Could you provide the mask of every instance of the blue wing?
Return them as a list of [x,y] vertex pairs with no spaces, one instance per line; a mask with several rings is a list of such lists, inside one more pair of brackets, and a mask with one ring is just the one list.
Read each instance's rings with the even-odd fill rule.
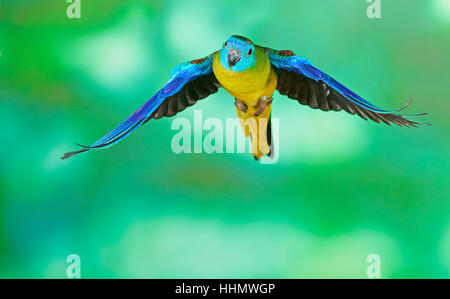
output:
[[[66,159],[78,154],[86,152],[90,150],[101,149],[111,146],[125,138],[141,125],[151,118],[159,118],[163,116],[171,116],[196,102],[197,100],[205,97],[217,91],[217,82],[212,71],[212,65],[213,53],[207,57],[179,65],[172,70],[171,77],[164,87],[120,125],[90,146],[79,146],[84,147],[80,150],[67,153],[61,159]],[[168,103],[172,107],[168,110]]]
[[[343,109],[352,114],[357,114],[365,119],[369,118],[377,122],[382,121],[388,124],[391,122],[403,126],[415,126],[421,123],[411,121],[396,113],[404,109],[410,104],[411,99],[402,107],[396,110],[388,111],[380,108],[367,101],[340,83],[330,76],[318,69],[309,61],[303,57],[297,56],[292,52],[288,50],[281,51],[265,48],[272,65],[278,73],[278,83],[277,88],[279,92],[299,101],[302,104],[308,105],[313,108],[319,108],[324,111],[333,110],[338,111]],[[408,116],[418,116],[422,114]]]

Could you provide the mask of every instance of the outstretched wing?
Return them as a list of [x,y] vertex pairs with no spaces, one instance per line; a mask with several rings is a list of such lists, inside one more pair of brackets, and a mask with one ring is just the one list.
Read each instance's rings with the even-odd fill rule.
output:
[[171,77],[164,87],[120,125],[90,146],[80,146],[84,149],[64,154],[62,159],[66,159],[78,154],[86,152],[90,150],[106,148],[118,142],[126,137],[138,127],[153,118],[156,119],[166,116],[172,116],[197,102],[197,101],[217,92],[220,85],[214,75],[212,69],[212,65],[213,53],[207,57],[182,64],[174,68],[172,71]]
[[220,85],[215,76],[212,72],[209,74],[198,77],[198,78],[188,82],[175,94],[165,99],[162,103],[144,122],[145,123],[151,119],[158,119],[164,117],[170,117],[184,110],[198,101],[207,97],[212,94],[217,92]]
[[[378,123],[382,121],[387,124],[393,123],[402,126],[410,126],[415,127],[422,124],[417,122],[411,121],[396,113],[407,107],[411,103],[411,98],[402,108],[392,111],[388,111],[381,109],[362,98],[350,90],[328,75],[324,73],[311,64],[306,58],[297,56],[291,51],[287,50],[281,51],[265,48],[272,65],[277,73],[278,77],[277,90],[282,94],[296,100],[303,105],[307,105],[314,109],[320,109],[324,111],[328,111],[332,110],[337,111],[343,110],[351,114],[356,114],[366,120],[368,118]],[[418,116],[426,114],[408,115],[411,116]]]

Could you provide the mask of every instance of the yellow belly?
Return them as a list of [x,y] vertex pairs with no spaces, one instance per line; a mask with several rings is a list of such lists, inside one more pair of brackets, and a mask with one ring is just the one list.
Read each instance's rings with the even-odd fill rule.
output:
[[244,102],[248,108],[245,113],[236,108],[237,114],[246,137],[251,136],[252,142],[252,154],[258,159],[264,155],[270,153],[271,147],[266,137],[271,111],[271,105],[267,106],[263,113],[258,116],[254,116],[258,109],[259,101],[264,95],[270,101],[276,88],[277,82],[277,75],[271,66],[270,61],[263,49],[255,47],[256,58],[256,62],[255,66],[244,71],[236,73],[225,69],[220,62],[220,52],[216,53],[213,60],[213,71],[217,79],[225,90],[226,90],[234,97]]

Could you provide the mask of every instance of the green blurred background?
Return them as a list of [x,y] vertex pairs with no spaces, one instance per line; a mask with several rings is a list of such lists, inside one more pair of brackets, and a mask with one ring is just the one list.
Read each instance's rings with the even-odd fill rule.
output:
[[[365,0],[285,1],[157,1],[81,0],[81,19],[69,19],[66,15],[67,1],[0,0],[0,124],[2,128],[0,154],[0,278],[66,278],[66,257],[73,253],[80,255],[82,278],[366,278],[367,256],[376,252],[381,258],[382,278],[450,278],[449,130],[450,4],[448,0],[382,1],[382,19],[370,19],[365,15],[368,4]],[[348,114],[315,111],[276,93],[272,116],[280,118],[280,161],[273,165],[258,165],[249,154],[174,154],[171,150],[171,119],[151,121],[117,146],[63,161],[58,158],[65,152],[76,149],[74,142],[90,144],[130,115],[168,80],[170,69],[179,63],[204,56],[216,50],[232,34],[245,35],[259,44],[279,49],[291,49],[377,105],[389,109],[400,106],[411,96],[414,100],[407,113],[430,112],[423,120],[434,125],[417,130],[370,123]],[[204,117],[235,117],[233,99],[223,90],[179,115],[192,119],[194,109],[202,109]]]

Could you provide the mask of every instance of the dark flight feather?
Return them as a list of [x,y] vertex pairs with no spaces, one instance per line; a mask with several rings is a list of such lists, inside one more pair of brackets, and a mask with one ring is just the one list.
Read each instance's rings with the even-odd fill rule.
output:
[[[280,94],[289,96],[289,98],[297,100],[300,104],[307,105],[314,109],[319,109],[323,111],[338,111],[343,110],[353,115],[356,114],[365,120],[369,119],[378,123],[381,121],[389,125],[393,123],[400,126],[415,127],[424,123],[421,123],[409,120],[400,115],[391,113],[378,113],[367,109],[352,102],[334,89],[321,81],[316,81],[293,71],[290,71],[274,67],[278,76],[278,82],[277,89]],[[399,111],[405,108],[410,104],[411,100],[399,110]]]
[[145,120],[144,124],[151,119],[158,119],[164,117],[169,117],[173,116],[198,102],[198,101],[207,97],[217,92],[220,85],[213,73],[202,76],[185,84],[177,93],[165,99],[163,103]]

